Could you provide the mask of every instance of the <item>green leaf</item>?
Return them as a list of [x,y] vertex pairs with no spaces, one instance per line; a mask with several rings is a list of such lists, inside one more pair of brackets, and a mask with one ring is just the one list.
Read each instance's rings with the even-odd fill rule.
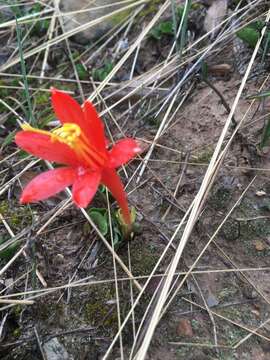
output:
[[260,37],[260,31],[251,26],[247,26],[237,32],[236,35],[248,45],[253,48],[255,48],[256,44]]
[[269,145],[270,133],[270,119],[269,119],[265,126],[263,133],[262,138],[260,145],[260,147],[261,149],[268,145]]
[[208,71],[209,73],[208,64],[204,61],[202,61],[201,68],[201,73],[202,79],[207,79],[208,77]]
[[173,21],[166,21],[162,22],[153,28],[150,32],[149,35],[156,39],[156,40],[160,40],[164,35],[168,35],[170,36],[174,35]]
[[48,103],[50,100],[50,93],[44,92],[39,92],[34,98],[37,105],[39,105],[48,104]]
[[185,7],[183,6],[178,6],[176,9],[177,17],[178,15],[179,19],[180,21],[182,17],[183,16]]
[[132,230],[133,225],[136,219],[136,209],[133,207],[132,206],[130,211],[131,221],[131,226],[125,223],[122,213],[121,209],[118,210],[115,215],[118,223],[121,229],[121,232],[124,238],[127,238],[130,234]]
[[112,71],[113,67],[113,64],[110,62],[106,62],[104,68],[104,69],[108,74]]
[[108,75],[112,70],[113,68],[113,64],[110,62],[106,62],[102,68],[97,69],[93,69],[92,74],[94,80],[103,81]]
[[261,31],[265,25],[266,24],[262,21],[257,21],[250,23],[248,26],[258,31]]
[[269,97],[270,95],[270,90],[269,90],[259,93],[247,96],[246,99],[250,100],[254,99],[259,100],[263,98]]
[[6,146],[12,143],[16,132],[16,130],[14,130],[8,134],[4,140],[1,146],[1,150]]
[[174,35],[174,32],[173,25],[172,21],[165,21],[167,22],[163,22],[159,25],[159,29],[162,34],[165,34]]
[[105,186],[101,184],[102,185],[100,185],[98,190],[102,193],[105,193],[106,189],[106,187]]
[[[8,261],[9,260],[14,256],[19,246],[19,241],[17,241],[10,245],[6,248],[1,251],[0,252],[0,259],[4,259]],[[7,239],[1,238],[0,239],[0,245],[4,244]]]
[[155,39],[156,40],[160,40],[162,38],[162,34],[159,28],[158,27],[154,27],[149,33],[149,35]]
[[263,49],[262,60],[260,61],[264,62],[265,59],[267,54],[269,53],[270,47],[270,32],[269,30],[266,34],[266,35],[263,42]]
[[89,78],[89,75],[87,71],[84,66],[80,63],[78,64],[76,64],[76,69],[80,80],[85,80]]
[[99,209],[95,210],[91,209],[89,212],[89,215],[102,234],[104,236],[106,236],[108,232],[108,223],[107,218]]
[[123,236],[120,230],[117,225],[116,223],[116,226],[113,227],[113,242],[115,247],[116,247],[120,246],[123,241]]

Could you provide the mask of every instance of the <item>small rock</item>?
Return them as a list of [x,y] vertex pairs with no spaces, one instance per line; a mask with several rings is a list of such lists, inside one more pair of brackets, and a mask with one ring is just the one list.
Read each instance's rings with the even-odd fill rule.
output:
[[259,240],[255,240],[254,245],[255,243],[255,247],[257,251],[261,251],[265,250],[266,247],[263,241],[258,239]]
[[209,308],[210,306],[210,308],[218,305],[219,303],[219,301],[215,295],[211,293],[209,293],[206,299],[206,301]]
[[247,284],[242,287],[242,292],[244,297],[249,300],[253,300],[257,298],[258,298],[258,294],[254,288],[250,285]]
[[69,355],[63,345],[59,342],[57,338],[53,338],[47,342],[43,345],[43,347],[47,360],[73,360],[73,357]]
[[12,278],[6,278],[4,282],[6,287],[12,288],[14,283],[14,279]]
[[255,315],[259,320],[261,316],[261,315],[259,311],[255,309],[250,311],[252,312],[251,313]]
[[207,11],[207,13],[204,22],[204,28],[206,32],[212,32],[211,34],[211,38],[213,38],[215,34],[219,31],[219,28],[216,28],[222,21],[225,16],[227,12],[228,5],[228,1],[226,0],[215,0],[211,5]]
[[181,319],[179,322],[177,329],[177,335],[180,336],[193,337],[193,332],[190,320],[186,319]]
[[125,39],[121,39],[118,44],[118,49],[121,51],[126,51],[129,47],[129,43],[127,38],[123,38]]
[[[120,5],[118,0],[101,0],[97,1],[81,0],[60,0],[60,7],[63,13],[64,26],[66,31],[74,30],[82,25],[86,25],[86,29],[77,33],[74,38],[78,43],[86,44],[101,36],[122,20],[128,10],[125,10],[126,13],[120,12],[111,17],[107,17],[95,25],[87,27],[87,24],[98,19],[110,14],[124,6]],[[79,11],[81,10],[87,10],[85,11]],[[132,7],[130,11],[132,11]]]
[[256,192],[256,196],[261,197],[266,195],[266,192],[262,190],[260,190]]
[[54,265],[58,266],[64,263],[65,258],[63,254],[58,253],[54,258]]

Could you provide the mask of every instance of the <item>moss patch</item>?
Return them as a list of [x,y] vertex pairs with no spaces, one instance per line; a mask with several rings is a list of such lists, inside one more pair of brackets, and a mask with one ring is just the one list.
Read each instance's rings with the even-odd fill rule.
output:
[[131,256],[132,270],[133,274],[147,275],[150,274],[157,262],[159,258],[159,257],[155,248],[151,246],[147,246],[140,247],[141,244],[136,243],[138,244],[136,246],[132,244],[131,247]]
[[89,294],[89,301],[85,303],[83,308],[84,314],[84,319],[89,323],[94,326],[104,326],[109,333],[113,333],[117,330],[118,324],[116,306],[116,299],[114,287],[111,285],[103,285],[105,284],[91,287]]
[[3,200],[1,201],[0,202],[0,211],[1,215],[5,218],[7,222],[11,227],[13,230],[14,228],[17,230],[22,229],[25,225],[25,224],[30,222],[31,220],[31,214],[30,210],[27,206],[17,207],[11,205],[14,205],[7,200]]

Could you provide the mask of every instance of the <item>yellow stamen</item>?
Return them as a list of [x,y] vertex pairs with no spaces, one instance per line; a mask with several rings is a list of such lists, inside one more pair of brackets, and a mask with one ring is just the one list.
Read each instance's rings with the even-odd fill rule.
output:
[[106,158],[103,154],[100,153],[90,145],[88,140],[84,133],[82,132],[80,127],[76,124],[72,123],[66,123],[61,127],[56,129],[51,132],[44,130],[34,128],[28,124],[24,124],[21,126],[24,131],[30,131],[46,135],[50,137],[52,142],[58,141],[67,145],[75,151],[79,159],[81,159],[90,165],[96,164],[99,165],[104,165]]
[[75,124],[71,123],[65,123],[63,126],[55,130],[53,130],[51,135],[52,137],[52,141],[58,140],[56,141],[58,141],[66,144],[75,150],[76,146],[77,145],[78,145],[80,134],[81,136],[81,130],[79,126]]
[[46,135],[51,136],[51,133],[48,131],[35,128],[34,128],[30,125],[26,123],[25,123],[21,125],[21,128],[26,131],[29,131],[39,133]]

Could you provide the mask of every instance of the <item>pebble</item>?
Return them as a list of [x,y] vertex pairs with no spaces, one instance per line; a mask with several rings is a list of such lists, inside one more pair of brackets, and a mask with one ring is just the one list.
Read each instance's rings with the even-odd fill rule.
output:
[[186,319],[181,319],[178,324],[177,329],[177,335],[180,336],[193,337],[193,333],[192,326],[190,320]]

